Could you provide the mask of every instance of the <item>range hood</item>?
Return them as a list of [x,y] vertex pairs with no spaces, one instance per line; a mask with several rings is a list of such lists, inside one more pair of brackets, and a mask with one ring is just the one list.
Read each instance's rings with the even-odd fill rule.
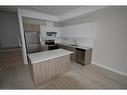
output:
[[46,36],[51,36],[56,37],[57,32],[46,32]]

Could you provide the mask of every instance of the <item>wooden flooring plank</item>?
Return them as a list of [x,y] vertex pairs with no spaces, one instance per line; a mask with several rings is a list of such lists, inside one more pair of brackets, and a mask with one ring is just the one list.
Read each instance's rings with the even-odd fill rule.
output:
[[[23,65],[22,60],[21,51],[10,51],[6,52],[0,52],[0,65],[2,68],[2,70],[0,72],[0,89],[127,89],[127,76],[124,76],[114,72],[108,70],[104,68],[100,67],[96,65],[91,64],[87,66],[84,67],[83,65],[76,63],[73,61],[71,62],[70,67],[71,70],[69,72],[57,77],[54,79],[45,83],[44,85],[40,85],[39,87],[34,87],[30,72],[29,67],[30,66]],[[53,71],[52,68],[53,68],[57,65],[58,65],[58,69],[60,65],[54,63],[61,61],[65,62],[69,62],[67,60],[65,61],[64,58],[63,59],[51,61],[53,62],[48,62],[51,64],[44,64],[49,67],[48,68],[47,72],[51,75],[55,75],[56,73],[60,71],[60,69],[56,72],[51,72]],[[42,74],[45,74],[43,66],[42,64],[40,68],[39,66],[39,69],[43,68],[41,71]],[[65,68],[65,66],[63,65],[63,72]],[[61,73],[63,73],[62,71]],[[48,77],[50,77],[49,75]],[[39,81],[41,81],[40,79]],[[53,63],[55,64],[52,64]]]

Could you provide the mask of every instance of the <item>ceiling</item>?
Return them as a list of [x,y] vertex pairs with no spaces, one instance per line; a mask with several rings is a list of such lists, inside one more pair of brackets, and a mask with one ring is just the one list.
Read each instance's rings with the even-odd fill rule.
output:
[[[17,12],[17,8],[24,9],[28,11],[28,10],[40,13],[44,13],[50,15],[50,17],[53,16],[51,17],[56,18],[55,20],[55,22],[57,18],[57,21],[61,21],[76,17],[82,15],[95,11],[99,9],[104,8],[103,6],[7,6],[9,7],[5,6],[0,6],[0,10],[15,12]],[[36,17],[38,17],[37,15]]]
[[81,7],[77,6],[37,6],[39,7],[33,6],[35,7],[23,7],[23,9],[26,9],[38,12],[42,12],[50,15],[59,16],[74,10]]
[[4,10],[9,11],[16,12],[17,8],[21,8],[33,11],[45,13],[50,15],[59,16],[74,10],[79,8],[82,6],[23,6],[25,7],[21,6],[16,6],[18,7],[14,6],[16,7],[11,6],[11,7],[2,6],[1,8],[0,6],[0,10]]

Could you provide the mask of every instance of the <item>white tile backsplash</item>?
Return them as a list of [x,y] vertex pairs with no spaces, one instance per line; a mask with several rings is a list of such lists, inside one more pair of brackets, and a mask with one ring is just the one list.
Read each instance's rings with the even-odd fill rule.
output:
[[74,39],[76,39],[77,45],[85,46],[92,47],[93,47],[93,40],[85,38],[68,38],[62,37],[61,40],[63,43],[74,44],[75,44],[74,41]]

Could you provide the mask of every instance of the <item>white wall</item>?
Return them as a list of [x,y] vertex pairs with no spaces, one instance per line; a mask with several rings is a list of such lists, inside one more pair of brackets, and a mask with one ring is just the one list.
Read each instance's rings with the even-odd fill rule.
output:
[[20,47],[19,42],[19,38],[18,38],[20,31],[18,21],[18,15],[16,13],[3,11],[3,13],[1,10],[0,15],[0,20],[1,18],[0,23],[0,28],[1,26],[0,33],[1,37],[0,35],[1,48],[9,48]]
[[[95,32],[95,28],[94,23],[90,22],[88,23],[84,23],[72,25],[61,27],[61,36],[65,38],[67,38],[66,43],[70,43],[73,44],[73,38],[77,39],[77,44],[79,45],[91,47],[93,46],[93,33]],[[63,41],[65,42],[64,38]]]
[[65,25],[69,25],[77,23],[89,22],[93,21],[96,25],[95,31],[96,30],[94,42],[93,49],[92,62],[104,67],[120,73],[126,75],[127,75],[127,39],[126,34],[127,36],[127,7],[109,7],[104,9],[103,9],[87,15],[87,16],[77,18],[70,20],[67,21],[62,24]]
[[94,30],[93,31],[94,26],[93,25],[95,24],[91,23],[81,23],[83,24],[79,24],[67,26],[62,27],[61,36],[64,37],[73,37],[76,38],[74,37],[81,38],[92,38],[92,33]]
[[100,15],[95,19],[96,25],[96,38],[94,42],[93,54],[93,58],[92,61],[95,62],[95,63],[110,69],[126,75],[127,75],[127,42],[127,12],[127,8],[112,8],[107,10],[105,15],[100,13]]

